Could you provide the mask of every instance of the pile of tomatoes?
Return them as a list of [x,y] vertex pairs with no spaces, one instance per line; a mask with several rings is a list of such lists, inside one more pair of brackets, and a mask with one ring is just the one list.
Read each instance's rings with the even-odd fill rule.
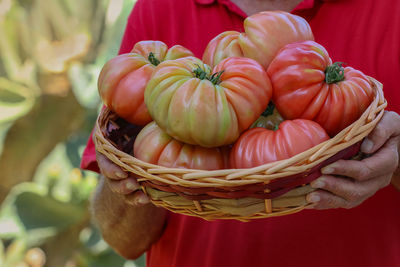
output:
[[310,26],[302,17],[279,11],[270,11],[250,16],[244,22],[244,32],[228,31],[220,34],[210,41],[201,60],[193,56],[192,52],[178,44],[169,48],[161,41],[139,41],[130,53],[119,55],[105,64],[98,80],[99,94],[107,107],[132,124],[145,126],[136,138],[133,151],[136,158],[150,163],[171,167],[210,170],[232,168],[248,168],[292,157],[332,137],[358,119],[374,98],[375,94],[370,81],[363,73],[350,67],[343,67],[341,62],[333,63],[324,47],[315,42]]

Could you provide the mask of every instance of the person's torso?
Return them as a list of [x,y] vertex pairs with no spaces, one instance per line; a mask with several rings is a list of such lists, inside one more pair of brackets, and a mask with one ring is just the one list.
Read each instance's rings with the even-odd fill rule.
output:
[[[350,210],[341,209],[321,211],[307,210],[296,214],[274,218],[257,220],[247,223],[232,221],[220,221],[210,222],[197,218],[171,213],[164,233],[158,242],[154,244],[148,254],[148,267],[172,267],[252,266],[270,266],[274,267],[289,266],[391,267],[400,266],[400,193],[390,186],[377,193],[358,207]],[[334,61],[344,62],[381,81],[391,109],[400,112],[400,95],[396,79],[400,74],[400,3],[396,0],[385,1],[367,0],[339,0],[322,3],[316,2],[314,8],[306,8],[314,1],[308,1],[296,13],[305,17],[309,22],[314,33],[315,40],[325,47]],[[208,42],[219,33],[228,30],[242,31],[244,13],[227,0],[197,0],[203,4],[188,0],[173,1],[167,0],[147,0],[138,2],[148,9],[149,17],[145,20],[147,24],[138,26],[146,27],[146,34],[143,38],[163,41],[169,45],[180,44],[192,50],[196,56],[200,58]]]

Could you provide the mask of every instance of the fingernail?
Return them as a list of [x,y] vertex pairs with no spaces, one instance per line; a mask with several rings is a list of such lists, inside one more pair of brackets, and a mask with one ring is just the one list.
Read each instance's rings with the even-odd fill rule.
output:
[[325,186],[325,182],[321,179],[318,179],[310,183],[311,187],[314,188],[323,188]]
[[372,152],[371,151],[372,149],[374,144],[373,143],[370,139],[366,138],[365,139],[362,144],[361,146],[361,150],[366,153]]
[[320,201],[320,196],[315,194],[311,194],[313,195],[310,195],[309,200],[311,203],[315,203]]
[[138,189],[139,186],[138,185],[131,182],[127,182],[126,184],[126,188],[130,190],[134,190],[133,191]]
[[126,173],[122,172],[116,172],[115,175],[120,178],[127,178],[128,175]]
[[150,200],[147,196],[143,195],[144,196],[139,196],[137,200],[138,203],[141,204],[146,204],[150,202]]
[[332,166],[329,166],[322,168],[321,171],[322,174],[332,174],[334,172],[334,168]]

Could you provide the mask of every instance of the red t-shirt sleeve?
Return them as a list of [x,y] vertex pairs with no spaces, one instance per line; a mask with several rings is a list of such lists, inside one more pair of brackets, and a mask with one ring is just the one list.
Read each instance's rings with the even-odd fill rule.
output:
[[[146,24],[144,20],[146,17],[146,5],[142,4],[146,1],[144,0],[137,1],[128,18],[127,24],[125,30],[120,47],[119,54],[127,53],[130,52],[136,42],[143,40],[151,40],[150,31],[146,28]],[[93,130],[88,140],[82,156],[80,167],[81,169],[94,171],[99,173],[99,168],[97,164],[95,146],[93,140]]]

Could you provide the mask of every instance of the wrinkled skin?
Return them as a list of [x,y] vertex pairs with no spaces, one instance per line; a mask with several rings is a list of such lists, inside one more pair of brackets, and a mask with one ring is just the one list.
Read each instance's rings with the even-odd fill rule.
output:
[[308,40],[314,40],[313,34],[309,25],[304,19],[296,15],[281,11],[264,11],[248,17],[244,20],[244,28],[245,32],[241,33],[230,31],[224,32],[214,38],[208,45],[203,55],[203,61],[213,67],[225,58],[235,56],[242,56],[254,59],[267,69],[272,60],[281,48],[290,43]]
[[144,127],[137,137],[134,144],[134,153],[135,157],[142,161],[167,167],[207,170],[211,170],[224,169],[228,167],[228,159],[229,151],[228,147],[208,148],[186,144],[178,141],[169,136],[157,126],[157,124],[153,121]]
[[[217,147],[231,144],[238,138],[240,133],[247,129],[260,115],[267,106],[272,94],[272,88],[268,77],[262,66],[252,59],[244,58],[228,58],[220,62],[213,70],[199,59],[192,57],[188,57],[170,61],[165,61],[157,67],[145,90],[145,102],[152,117],[167,134],[180,141],[190,144],[206,147]],[[220,76],[219,81],[215,84],[208,79],[202,79],[195,76],[195,69],[202,71],[208,75]]]
[[400,115],[394,112],[386,112],[381,120],[367,138],[363,142],[361,148],[362,152],[371,156],[360,161],[354,160],[340,160],[327,166],[322,169],[323,176],[312,182],[311,186],[317,190],[307,196],[307,201],[313,204],[308,208],[321,209],[344,208],[348,209],[354,208],[376,193],[380,189],[389,185],[391,181],[399,189],[400,180],[399,157],[400,151]]
[[286,159],[305,151],[329,139],[329,137],[323,128],[313,121],[299,119],[291,121],[289,120],[283,122],[279,125],[279,129],[275,131],[259,127],[251,129],[242,134],[238,141],[234,145],[231,151],[230,162],[232,168],[249,168],[254,167],[268,163]]
[[320,45],[312,41],[303,42],[290,44],[284,47],[273,60],[267,71],[271,79],[273,85],[274,93],[273,100],[280,114],[286,119],[293,119],[302,118],[316,121],[327,131],[330,136],[333,136],[352,123],[357,120],[370,104],[374,98],[374,90],[370,81],[363,73],[350,67],[344,67],[344,80],[331,83],[326,82],[326,72],[327,67],[333,65],[326,50]]
[[155,63],[149,60],[150,53],[153,53],[155,59],[161,61],[194,55],[187,49],[178,45],[174,46],[169,49],[163,42],[157,41],[142,41],[135,44],[131,52],[117,56],[107,62],[104,66],[100,74],[98,81],[98,85],[99,93],[104,104],[123,118],[131,123],[138,125],[145,125],[152,120],[144,103],[144,90],[155,68]]

